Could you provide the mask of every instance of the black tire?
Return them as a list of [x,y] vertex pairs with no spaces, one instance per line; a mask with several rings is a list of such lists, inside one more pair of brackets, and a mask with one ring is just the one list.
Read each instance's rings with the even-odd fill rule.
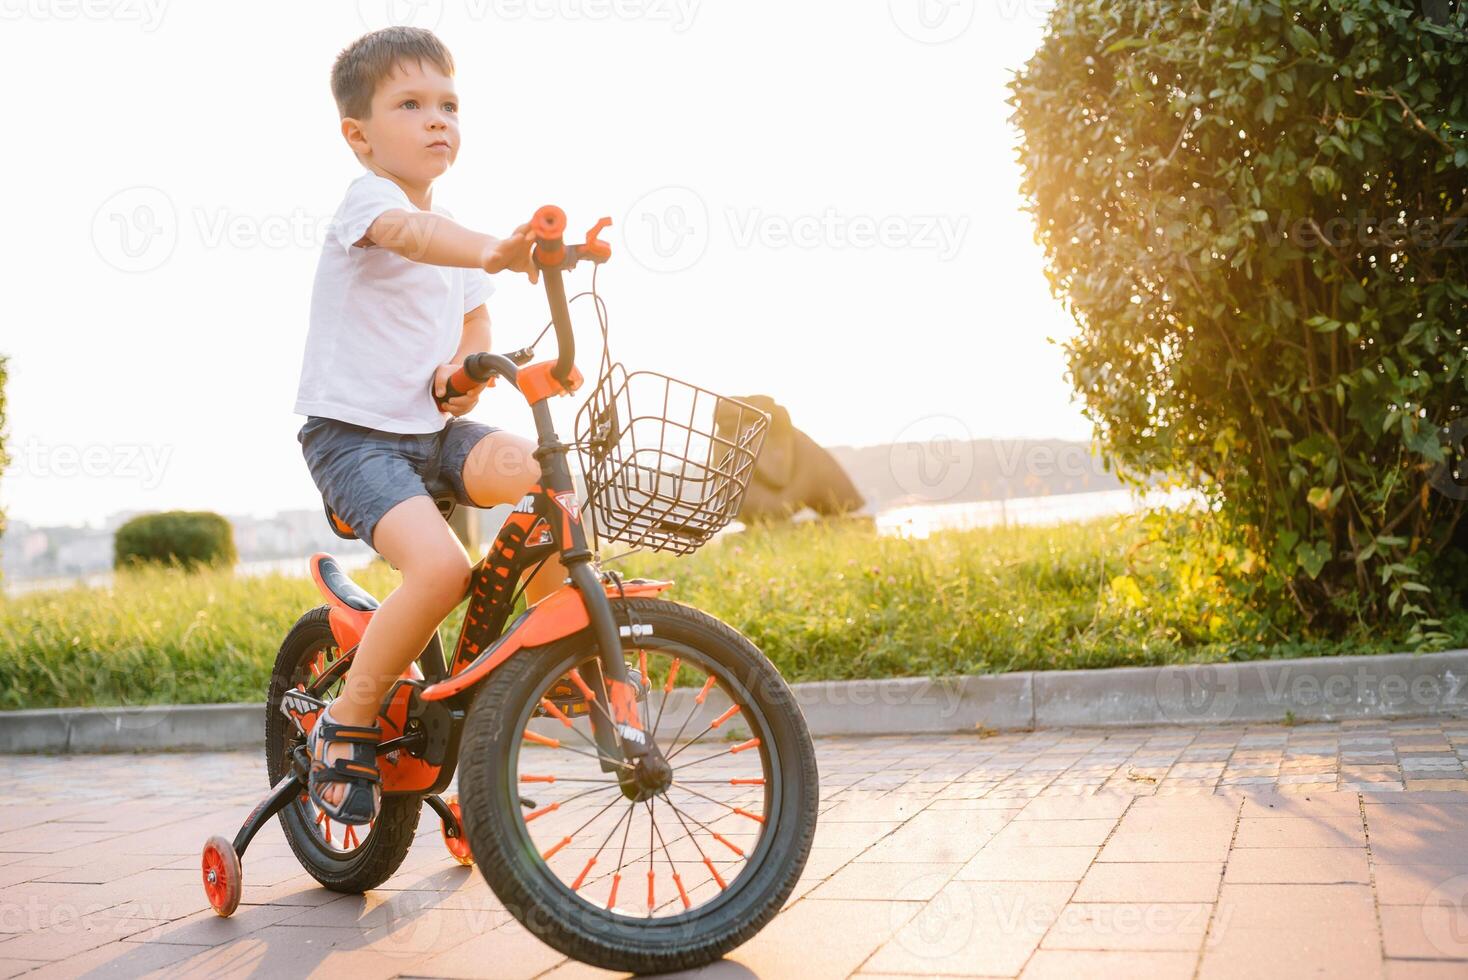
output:
[[[482,686],[467,719],[460,759],[460,795],[466,832],[475,860],[493,891],[522,924],[550,946],[578,960],[601,968],[639,973],[692,969],[710,963],[756,934],[783,906],[803,869],[815,831],[819,797],[816,758],[804,719],[789,689],[774,667],[745,636],[702,612],[668,601],[641,598],[624,600],[639,622],[653,627],[651,637],[624,640],[624,653],[657,645],[697,652],[731,683],[729,697],[736,704],[746,701],[745,720],[762,740],[753,756],[765,773],[763,828],[740,870],[706,905],[691,907],[664,918],[620,914],[576,891],[585,873],[570,888],[552,870],[528,832],[519,794],[518,747],[541,693],[566,670],[595,657],[595,643],[588,630],[518,654],[496,669]],[[652,803],[677,810],[665,789]],[[669,756],[677,785],[677,749]]]
[[[378,818],[367,829],[355,828],[352,834],[360,839],[352,850],[335,849],[323,839],[312,816],[314,808],[304,794],[279,813],[279,820],[290,847],[306,871],[327,889],[347,893],[360,893],[384,883],[400,866],[411,846],[421,810],[421,796],[384,796]],[[282,694],[304,678],[311,662],[320,651],[337,651],[329,622],[330,606],[321,605],[303,615],[287,635],[279,651],[270,682],[265,725],[267,769],[271,786],[290,771],[291,750],[305,740],[280,708]]]

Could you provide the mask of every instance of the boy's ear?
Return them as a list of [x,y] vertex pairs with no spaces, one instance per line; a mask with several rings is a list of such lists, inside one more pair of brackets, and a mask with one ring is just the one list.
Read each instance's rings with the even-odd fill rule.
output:
[[364,131],[358,120],[350,117],[341,119],[341,131],[344,138],[353,152],[359,156],[364,156],[370,154],[370,147]]

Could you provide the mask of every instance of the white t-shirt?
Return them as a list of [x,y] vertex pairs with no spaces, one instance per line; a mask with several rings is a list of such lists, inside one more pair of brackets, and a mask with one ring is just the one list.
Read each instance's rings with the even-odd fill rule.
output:
[[[484,270],[436,266],[413,261],[376,246],[356,247],[376,217],[390,210],[419,211],[395,182],[369,171],[352,182],[329,227],[314,279],[309,326],[294,413],[331,418],[393,433],[428,433],[440,431],[451,416],[437,408],[428,389],[436,367],[451,360],[461,342],[464,316],[484,302],[494,287]],[[432,211],[452,217],[449,212],[435,205]]]

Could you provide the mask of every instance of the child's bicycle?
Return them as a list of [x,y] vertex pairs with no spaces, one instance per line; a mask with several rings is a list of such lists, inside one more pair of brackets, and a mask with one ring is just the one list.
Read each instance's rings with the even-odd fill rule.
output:
[[[586,474],[588,506],[584,511],[573,489],[567,446],[554,432],[548,400],[581,384],[562,274],[584,259],[599,265],[611,255],[596,226],[581,245],[564,244],[565,214],[546,206],[531,223],[559,349],[556,360],[527,364],[529,353],[473,355],[451,381],[449,396],[501,377],[522,391],[534,414],[542,479],[516,508],[473,573],[462,631],[447,662],[436,636],[387,696],[380,711],[382,803],[377,819],[362,827],[335,825],[308,800],[306,736],[325,703],[335,696],[378,600],[350,580],[329,554],[312,556],[313,578],[328,602],[305,614],[287,635],[275,663],[267,701],[266,754],[272,788],[231,841],[216,835],[205,844],[202,862],[204,889],[218,914],[229,916],[241,901],[241,861],[254,834],[277,813],[290,846],[309,874],[329,889],[356,894],[382,884],[399,867],[412,842],[424,801],[437,813],[449,855],[461,864],[477,863],[493,892],[525,927],[558,951],[603,968],[643,972],[690,968],[710,962],[755,934],[784,904],[804,866],[816,825],[819,775],[803,716],[777,670],[745,636],[703,612],[660,598],[671,582],[624,579],[600,568],[582,519],[592,523],[592,536],[686,555],[733,519],[759,451],[769,417],[740,402],[650,372],[627,373],[604,353],[601,379],[577,417],[577,448]],[[508,622],[524,573],[558,553],[569,574],[568,584]],[[460,796],[441,797],[458,770]],[[327,507],[338,533],[351,533]],[[604,310],[592,291],[604,332]]]

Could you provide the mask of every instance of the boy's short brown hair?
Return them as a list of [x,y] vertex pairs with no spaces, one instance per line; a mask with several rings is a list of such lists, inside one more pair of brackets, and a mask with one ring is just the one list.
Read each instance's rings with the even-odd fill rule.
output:
[[365,119],[370,117],[372,97],[379,82],[388,77],[400,61],[428,61],[449,77],[455,73],[451,53],[431,31],[417,27],[395,26],[371,32],[353,42],[338,55],[331,72],[331,87],[341,118]]

